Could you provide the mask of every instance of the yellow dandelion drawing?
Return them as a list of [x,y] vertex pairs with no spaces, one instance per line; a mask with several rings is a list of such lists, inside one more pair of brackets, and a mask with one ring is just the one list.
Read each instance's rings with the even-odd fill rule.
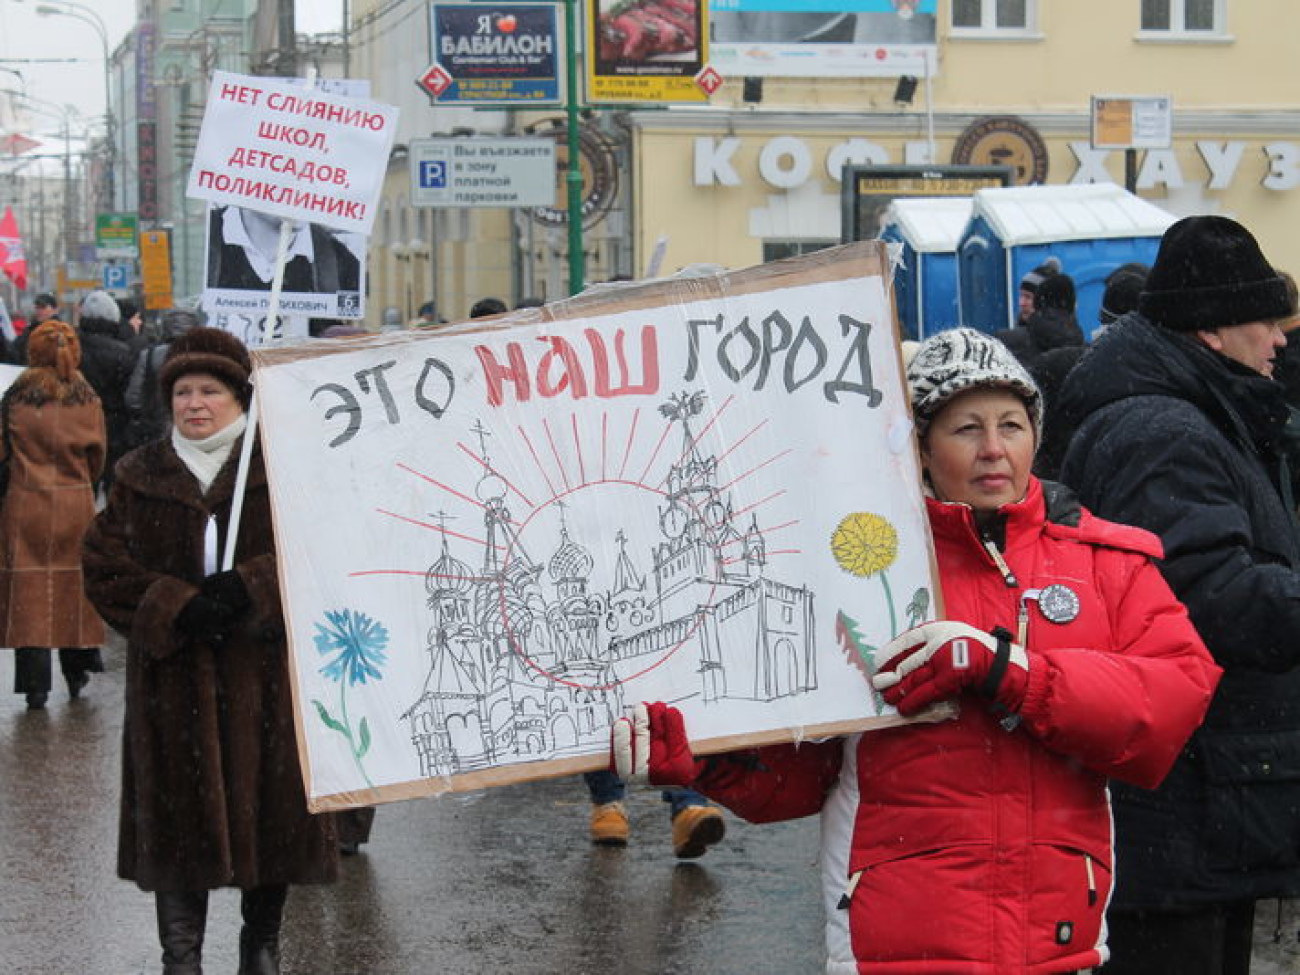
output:
[[865,577],[884,571],[896,560],[898,552],[898,537],[896,529],[887,519],[874,513],[860,512],[850,514],[843,518],[832,534],[831,543],[832,552],[838,564],[847,572],[860,577]]

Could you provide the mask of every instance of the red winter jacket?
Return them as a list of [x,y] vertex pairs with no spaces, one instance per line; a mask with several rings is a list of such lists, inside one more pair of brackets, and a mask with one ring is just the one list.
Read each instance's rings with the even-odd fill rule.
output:
[[[980,535],[967,505],[928,502],[948,618],[1027,635],[1029,683],[1018,726],[1008,727],[976,696],[961,697],[956,720],[899,727],[826,742],[776,746],[708,759],[695,787],[752,821],[773,821],[823,813],[822,861],[828,917],[828,972],[879,975],[1059,973],[1100,965],[1108,957],[1101,925],[1113,882],[1108,776],[1149,788],[1157,786],[1204,715],[1220,672],[1152,561],[1162,553],[1155,535],[1094,518],[1062,486],[1034,481],[1024,501],[1004,507],[1005,539],[1000,548]],[[1078,600],[1076,616],[1060,588],[1039,609],[1039,594],[1049,585],[1065,586]]]

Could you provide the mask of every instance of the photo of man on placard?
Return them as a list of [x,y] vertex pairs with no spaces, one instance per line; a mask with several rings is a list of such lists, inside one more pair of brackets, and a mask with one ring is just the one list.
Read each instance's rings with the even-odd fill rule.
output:
[[[365,236],[338,231],[316,224],[297,222],[293,227],[287,253],[280,305],[284,312],[335,318],[360,318],[363,314]],[[206,287],[204,302],[209,311],[254,311],[266,308],[274,275],[281,219],[271,214],[232,206],[209,207]]]

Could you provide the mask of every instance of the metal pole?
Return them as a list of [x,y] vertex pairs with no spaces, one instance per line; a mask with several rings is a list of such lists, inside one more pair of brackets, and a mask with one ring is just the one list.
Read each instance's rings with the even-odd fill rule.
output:
[[580,292],[584,289],[585,259],[583,248],[582,205],[582,184],[579,131],[579,108],[577,98],[576,10],[577,0],[565,0],[566,62],[566,106],[568,163],[566,177],[569,261],[569,288],[571,296]]
[[[115,208],[115,158],[116,152],[112,104],[111,65],[107,27],[101,16],[91,7],[69,0],[51,0],[57,7],[48,2],[36,8],[38,14],[59,14],[77,19],[92,26],[100,38],[104,65],[105,128],[107,145],[105,169],[106,209],[111,210]],[[73,9],[59,9],[65,7]]]
[[928,50],[922,54],[925,66],[927,136],[928,154],[927,163],[933,165],[937,162],[935,141],[933,99],[932,72]]
[[105,35],[104,40],[105,121],[107,145],[107,156],[105,162],[105,185],[108,211],[116,211],[115,184],[115,159],[116,153],[114,115],[112,109],[111,69],[107,39]]
[[349,22],[350,16],[348,0],[343,0],[342,7],[342,66],[344,79],[350,77],[350,26]]
[[65,264],[71,262],[73,254],[72,246],[73,204],[71,189],[72,182],[71,171],[70,127],[66,114],[63,121],[63,134],[65,143],[64,160],[64,197],[63,260]]
[[278,61],[278,71],[282,76],[293,77],[297,75],[297,56],[294,0],[278,0],[278,24],[277,31],[279,44]]

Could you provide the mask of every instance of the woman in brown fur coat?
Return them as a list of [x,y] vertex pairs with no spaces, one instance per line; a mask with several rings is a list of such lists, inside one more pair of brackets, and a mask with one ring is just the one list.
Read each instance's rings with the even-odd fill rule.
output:
[[15,692],[25,694],[28,708],[44,708],[52,685],[50,648],[57,649],[70,696],[75,699],[89,679],[88,674],[104,670],[99,648],[105,637],[103,624],[83,594],[80,540],[94,515],[94,484],[105,462],[105,422],[99,399],[79,370],[81,349],[75,329],[55,319],[36,327],[28,341],[28,366],[5,394],[0,406],[8,431],[0,444],[0,457],[9,457],[10,479],[0,510],[0,646],[15,648]]
[[220,571],[250,393],[248,352],[236,337],[218,329],[195,327],[173,341],[159,373],[164,400],[172,405],[171,435],[127,454],[119,464],[107,505],[85,537],[86,591],[107,622],[127,637],[127,677],[118,874],[155,895],[165,974],[199,974],[209,890],[226,886],[241,888],[240,974],[269,975],[278,972],[280,922],[289,884],[327,882],[335,877],[339,855],[331,816],[308,813],[294,730],[288,665],[265,470],[257,447],[252,456],[232,570]]

